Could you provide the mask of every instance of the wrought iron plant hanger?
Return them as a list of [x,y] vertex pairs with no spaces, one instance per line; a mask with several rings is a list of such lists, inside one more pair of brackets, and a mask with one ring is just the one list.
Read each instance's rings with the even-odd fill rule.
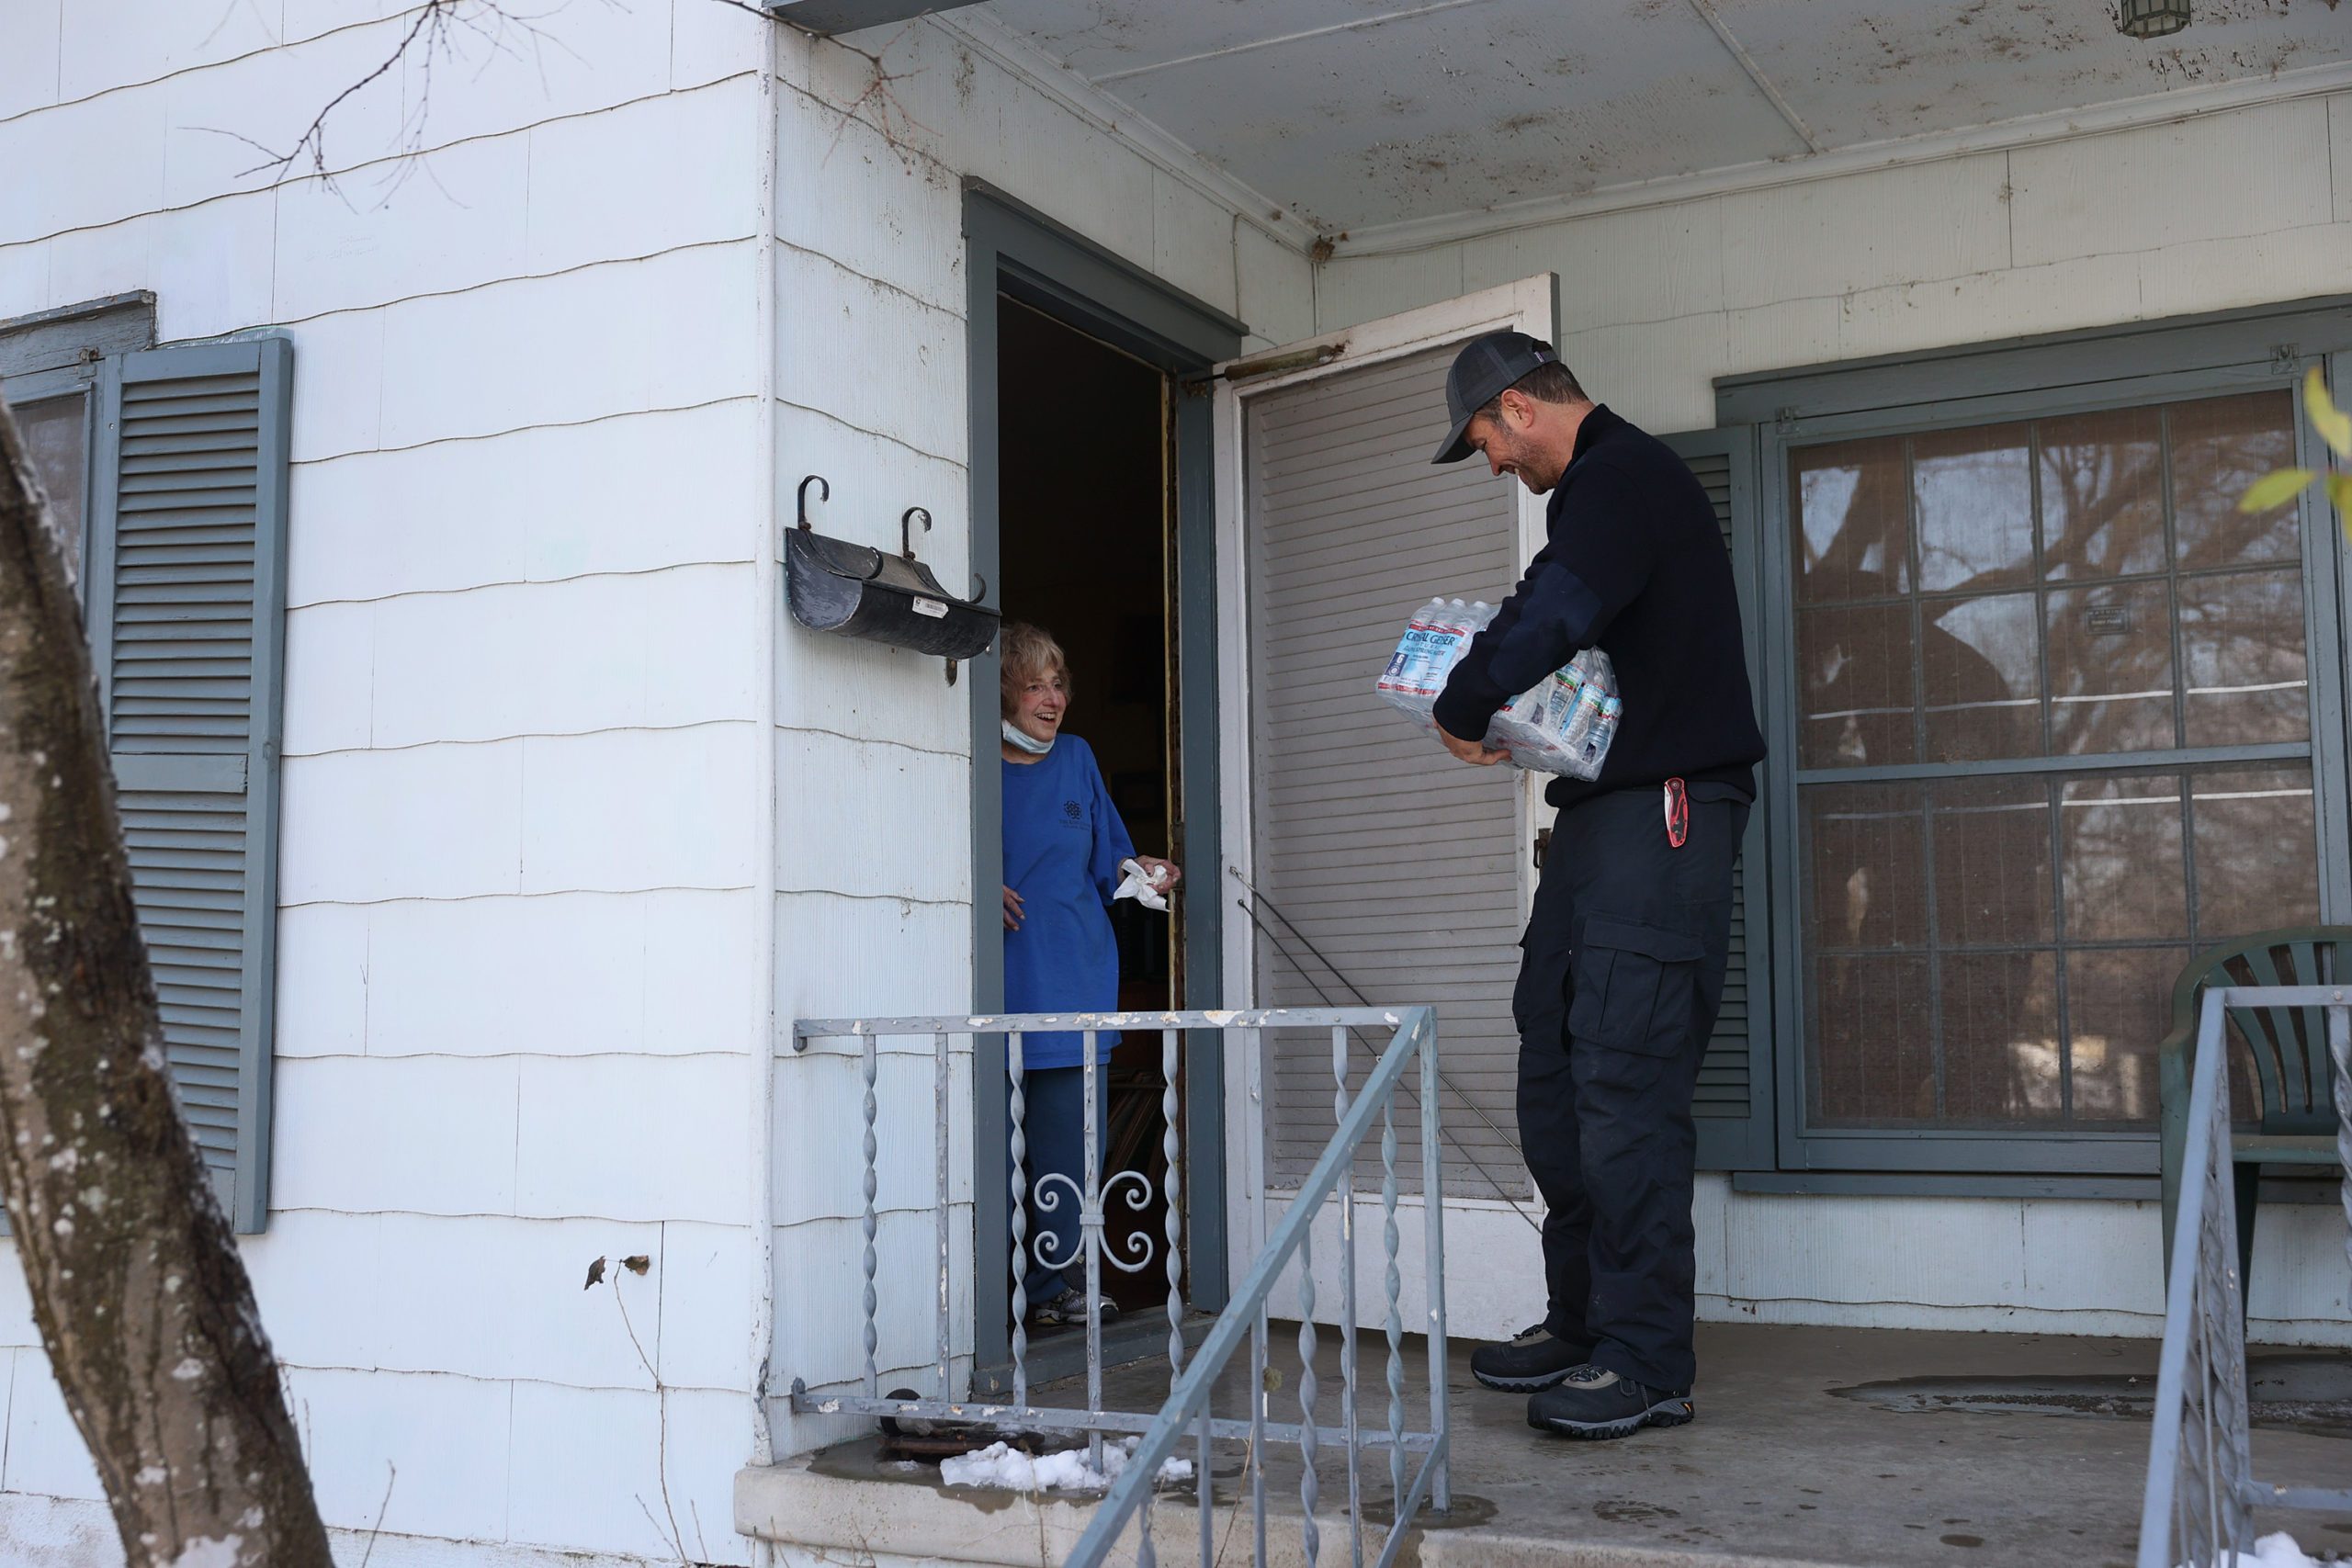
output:
[[927,508],[910,506],[901,515],[901,551],[898,556],[814,532],[808,516],[807,493],[816,485],[821,501],[830,501],[830,484],[820,474],[806,475],[797,490],[797,525],[786,535],[787,594],[794,617],[809,629],[876,641],[945,659],[947,682],[956,683],[958,662],[986,652],[1001,626],[1001,613],[984,604],[986,582],[978,582],[971,599],[959,598],[946,592],[931,570],[917,559],[911,535],[917,517],[927,533],[933,524]]

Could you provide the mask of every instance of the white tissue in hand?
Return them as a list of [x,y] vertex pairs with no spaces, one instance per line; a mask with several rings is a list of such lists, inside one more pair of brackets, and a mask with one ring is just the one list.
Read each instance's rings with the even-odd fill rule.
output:
[[1168,907],[1166,900],[1159,889],[1159,880],[1165,873],[1148,873],[1135,859],[1123,860],[1118,868],[1125,877],[1114,893],[1114,899],[1133,897],[1145,908],[1164,912]]

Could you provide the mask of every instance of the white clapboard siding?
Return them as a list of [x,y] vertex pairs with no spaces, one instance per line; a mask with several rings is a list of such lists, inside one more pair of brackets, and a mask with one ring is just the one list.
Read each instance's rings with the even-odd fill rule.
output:
[[[1453,1089],[1440,1097],[1448,1136],[1446,1190],[1462,1196],[1524,1195],[1528,1185],[1512,1131],[1517,1046],[1510,1003],[1519,957],[1518,802],[1509,773],[1462,768],[1373,690],[1408,614],[1435,595],[1497,601],[1516,578],[1516,495],[1476,462],[1435,468],[1427,460],[1443,434],[1448,347],[1314,379],[1251,400],[1247,422],[1253,868],[1282,944],[1261,931],[1256,941],[1256,994],[1262,1006],[1307,1006],[1352,1000],[1307,948],[1308,942],[1377,1004],[1431,1003],[1438,1009],[1442,1066]],[[1268,1179],[1276,1187],[1295,1181],[1325,1147],[1335,1123],[1331,1038],[1328,1032],[1267,1036]],[[1404,1168],[1413,1170],[1417,1102],[1406,1092],[1396,1102]],[[1360,1084],[1385,1033],[1348,1043],[1351,1081]],[[1376,1141],[1358,1163],[1377,1169]]]
[[283,341],[157,349],[127,356],[107,378],[87,607],[130,865],[175,1086],[191,1130],[241,1229],[259,1229],[266,1207],[275,811],[290,350]]

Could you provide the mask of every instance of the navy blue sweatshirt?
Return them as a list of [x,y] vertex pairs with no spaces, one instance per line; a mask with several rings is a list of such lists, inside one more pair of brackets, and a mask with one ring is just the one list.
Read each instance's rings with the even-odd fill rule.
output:
[[1767,751],[1755,720],[1733,573],[1712,503],[1694,475],[1668,446],[1599,405],[1581,423],[1571,461],[1548,501],[1547,541],[1488,626],[1464,652],[1434,709],[1440,725],[1457,739],[1481,739],[1496,711],[1588,647],[1599,646],[1612,661],[1623,705],[1622,722],[1597,781],[1555,778],[1546,799],[1563,808],[1595,794],[1684,778],[1696,799],[1756,797],[1754,766]]

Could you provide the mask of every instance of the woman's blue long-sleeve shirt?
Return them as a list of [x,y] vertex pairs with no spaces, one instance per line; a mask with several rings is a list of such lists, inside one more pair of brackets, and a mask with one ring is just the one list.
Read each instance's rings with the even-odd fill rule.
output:
[[[1005,1007],[1011,1012],[1113,1011],[1118,1004],[1118,961],[1107,909],[1119,880],[1118,863],[1136,853],[1091,750],[1083,740],[1065,734],[1045,758],[1034,763],[1001,762],[1004,883],[1023,897],[1023,924],[1004,937]],[[1081,1036],[1076,1032],[1030,1033],[1024,1037],[1024,1066],[1032,1068],[1076,1066],[1082,1058]],[[1106,1031],[1099,1037],[1097,1061],[1104,1064],[1118,1034]]]

